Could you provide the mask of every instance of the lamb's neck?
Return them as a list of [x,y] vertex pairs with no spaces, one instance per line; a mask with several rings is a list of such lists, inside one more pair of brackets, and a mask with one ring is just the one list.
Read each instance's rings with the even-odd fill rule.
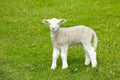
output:
[[58,35],[59,31],[55,32],[50,31],[52,32],[50,32],[51,38],[54,38]]

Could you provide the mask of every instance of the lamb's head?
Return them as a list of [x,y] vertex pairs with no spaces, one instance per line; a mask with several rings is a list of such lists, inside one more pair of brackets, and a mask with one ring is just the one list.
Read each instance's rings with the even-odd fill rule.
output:
[[65,23],[66,21],[66,19],[59,19],[54,18],[45,20],[41,21],[45,24],[48,24],[50,28],[51,31],[54,32],[58,31],[59,30],[59,26],[61,23]]

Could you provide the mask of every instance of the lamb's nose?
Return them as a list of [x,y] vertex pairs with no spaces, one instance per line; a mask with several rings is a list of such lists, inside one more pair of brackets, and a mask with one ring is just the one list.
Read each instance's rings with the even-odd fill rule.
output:
[[54,30],[56,28],[51,28]]

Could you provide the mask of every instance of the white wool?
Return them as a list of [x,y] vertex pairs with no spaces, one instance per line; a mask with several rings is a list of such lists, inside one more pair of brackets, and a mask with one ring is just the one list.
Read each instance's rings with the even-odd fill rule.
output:
[[[92,43],[90,43],[92,39],[92,35],[96,34],[95,33],[94,31],[87,27],[83,26],[74,26],[76,27],[64,28],[60,28],[57,32],[53,33],[55,32],[51,32],[51,39],[53,43],[56,47],[61,47],[65,45],[80,44],[82,43],[83,45],[83,43],[88,44],[86,43],[90,44]],[[97,45],[95,42],[95,50]]]
[[[96,33],[91,29],[85,26],[77,26],[66,28],[60,28],[59,25],[61,23],[67,22],[66,21],[65,19],[61,19],[51,18],[53,19],[43,20],[43,23],[48,24],[49,24],[51,32],[50,31],[51,40],[53,44],[54,49],[53,50],[53,60],[51,69],[55,69],[56,67],[57,62],[57,58],[59,55],[61,49],[61,56],[63,64],[62,70],[63,69],[64,69],[68,67],[67,60],[67,54],[68,46],[70,45],[81,44],[85,51],[86,52],[85,65],[88,65],[91,61],[92,67],[96,67],[97,63],[96,58],[96,54],[95,50],[97,46],[97,40]],[[93,47],[91,43],[92,39],[93,35],[94,36],[94,40]]]

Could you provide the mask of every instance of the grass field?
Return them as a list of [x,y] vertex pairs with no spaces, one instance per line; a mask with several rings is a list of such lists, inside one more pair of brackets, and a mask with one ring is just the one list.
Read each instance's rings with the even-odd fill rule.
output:
[[[120,80],[120,0],[66,0],[0,0],[0,80]],[[91,68],[91,66],[85,66],[84,63],[84,52],[80,46],[76,47],[74,47],[70,46],[69,51],[68,60],[69,68],[65,70],[61,70],[61,58],[58,59],[58,67],[54,70],[50,70],[52,58],[52,46],[49,35],[49,29],[47,25],[42,24],[41,20],[45,19],[52,18],[54,17],[59,18],[64,18],[68,21],[64,24],[60,26],[65,27],[67,27],[77,25],[84,25],[88,26],[96,31],[99,41],[97,51],[98,67],[96,68]]]

